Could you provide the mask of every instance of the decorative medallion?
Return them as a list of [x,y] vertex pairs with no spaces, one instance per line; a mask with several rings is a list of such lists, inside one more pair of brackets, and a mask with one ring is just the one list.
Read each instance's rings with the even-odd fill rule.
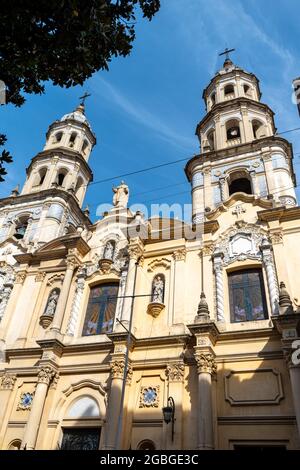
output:
[[29,392],[25,392],[21,394],[20,400],[17,407],[17,410],[30,410],[32,405],[34,393]]
[[159,405],[159,385],[152,387],[151,386],[147,387],[141,387],[140,398],[140,408],[147,407],[158,407]]

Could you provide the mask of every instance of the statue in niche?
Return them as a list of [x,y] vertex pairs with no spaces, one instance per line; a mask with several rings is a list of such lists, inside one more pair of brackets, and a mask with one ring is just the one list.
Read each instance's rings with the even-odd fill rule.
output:
[[113,258],[115,250],[115,245],[114,241],[108,241],[105,246],[103,257],[105,259],[113,260]]
[[114,193],[113,200],[113,205],[117,208],[127,208],[128,201],[129,197],[129,189],[127,185],[126,185],[123,180],[120,185],[112,188]]
[[164,276],[160,274],[158,274],[154,279],[152,285],[152,296],[151,300],[152,302],[163,303],[164,299],[164,291],[165,285]]
[[49,296],[44,315],[50,316],[54,316],[56,309],[60,292],[60,290],[59,289],[56,289],[52,290]]

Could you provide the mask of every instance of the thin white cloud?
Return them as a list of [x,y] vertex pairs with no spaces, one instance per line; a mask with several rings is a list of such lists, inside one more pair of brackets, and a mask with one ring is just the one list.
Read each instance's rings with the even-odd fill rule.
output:
[[156,116],[150,112],[141,105],[128,98],[127,96],[106,80],[98,75],[94,77],[90,83],[94,93],[100,96],[116,106],[120,110],[124,112],[128,116],[141,125],[150,129],[155,132],[158,137],[184,151],[191,151],[197,149],[197,143],[195,138],[192,138],[182,135],[181,132],[171,128],[157,116]]

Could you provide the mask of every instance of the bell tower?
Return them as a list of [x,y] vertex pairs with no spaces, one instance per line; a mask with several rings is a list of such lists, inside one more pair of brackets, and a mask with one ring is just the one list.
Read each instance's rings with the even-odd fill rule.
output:
[[197,126],[196,131],[200,144],[200,154],[191,159],[187,164],[185,170],[188,178],[192,185],[193,215],[194,221],[201,220],[202,212],[209,212],[238,192],[255,195],[255,197],[273,199],[275,205],[287,205],[291,206],[296,204],[295,187],[295,176],[292,163],[293,154],[291,143],[277,135],[274,120],[274,114],[267,104],[262,103],[259,82],[256,76],[233,64],[229,56],[230,51],[225,50],[226,57],[222,68],[217,72],[203,92],[207,113]]
[[47,132],[45,145],[42,151],[34,157],[26,171],[27,177],[21,192],[16,189],[12,192],[11,196],[0,201],[0,243],[13,236],[24,248],[31,245],[36,247],[55,238],[77,230],[78,227],[84,228],[88,226],[90,222],[86,211],[82,211],[82,206],[88,184],[94,178],[88,163],[90,154],[96,142],[96,138],[85,115],[85,108],[84,104],[85,95],[83,100],[73,112],[66,114],[60,119],[51,124]]

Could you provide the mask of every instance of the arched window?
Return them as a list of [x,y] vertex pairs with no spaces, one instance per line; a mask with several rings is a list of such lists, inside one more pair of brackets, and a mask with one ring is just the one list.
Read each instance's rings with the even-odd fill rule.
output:
[[212,152],[215,148],[215,134],[214,130],[210,130],[207,135],[207,139],[209,144],[210,149]]
[[165,285],[165,276],[162,274],[157,274],[154,278],[152,284],[151,302],[153,302],[164,303]]
[[113,260],[115,251],[115,241],[113,240],[111,240],[106,243],[103,254],[103,258],[106,259]]
[[9,444],[8,449],[9,450],[20,450],[21,448],[21,441],[20,439],[16,439],[14,440]]
[[268,318],[264,288],[263,277],[261,269],[247,269],[249,270],[236,271],[228,274],[231,321],[234,322],[238,322],[262,320]]
[[23,216],[25,217],[20,217],[16,224],[15,230],[14,237],[18,239],[23,239],[25,235],[28,225],[29,217],[27,216]]
[[114,283],[108,283],[95,286],[91,288],[83,330],[83,336],[89,335],[93,335],[111,332],[113,327],[118,291],[118,284]]
[[265,127],[265,126],[261,121],[257,120],[253,120],[252,123],[252,125],[253,135],[255,139],[258,139],[266,136]]
[[39,172],[39,183],[37,183],[41,186],[43,183],[45,179],[47,172],[47,168],[42,168]]
[[231,119],[233,120],[229,120],[226,124],[226,131],[227,141],[235,140],[236,139],[240,139],[240,132],[239,121],[237,120]]
[[156,447],[153,441],[148,439],[146,439],[141,441],[140,441],[138,445],[137,446],[137,450],[150,450],[148,451],[156,450]]
[[76,132],[72,132],[69,140],[69,147],[73,148],[74,147],[77,136],[77,133]]
[[53,138],[53,143],[56,144],[54,143],[59,143],[61,141],[63,134],[63,132],[59,132],[55,133],[55,134]]
[[252,190],[252,186],[250,177],[246,171],[238,171],[240,172],[233,173],[230,177],[228,181],[229,189],[229,197],[233,194],[238,192],[242,192],[248,194],[253,194]]
[[217,93],[213,92],[210,97],[211,99],[211,106],[213,106],[216,102],[216,94]]
[[56,309],[60,293],[60,289],[56,288],[50,292],[48,299],[43,315],[50,316],[54,316]]
[[57,182],[58,186],[63,187],[64,185],[65,178],[67,174],[67,170],[61,169],[60,169],[57,176]]
[[251,88],[249,85],[245,84],[243,84],[243,86],[244,94],[249,97],[253,96],[252,95]]
[[229,84],[224,87],[224,95],[225,99],[229,99],[234,98],[235,92],[234,93],[234,88],[233,84]]
[[82,153],[86,154],[87,152],[88,146],[89,144],[87,140],[86,139],[83,141],[82,148]]

